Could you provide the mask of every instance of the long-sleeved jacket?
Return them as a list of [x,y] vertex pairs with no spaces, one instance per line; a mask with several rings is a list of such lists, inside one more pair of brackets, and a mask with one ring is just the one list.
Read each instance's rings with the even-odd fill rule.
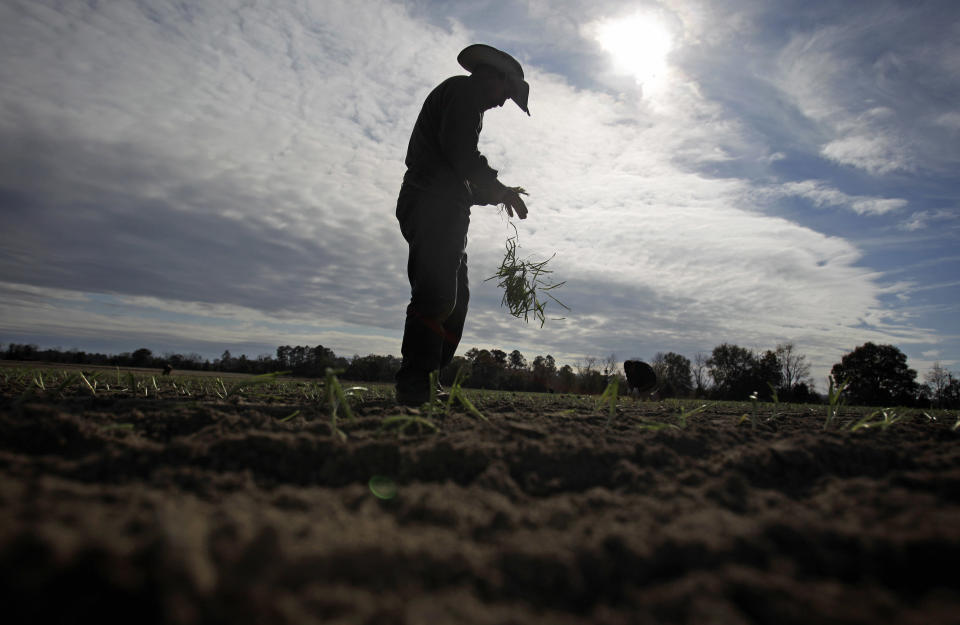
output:
[[408,169],[403,182],[428,192],[447,196],[454,201],[468,205],[497,203],[503,188],[497,179],[497,171],[489,166],[486,159],[478,150],[478,140],[483,120],[483,110],[478,82],[467,76],[454,76],[442,82],[426,98],[411,135],[405,161]]

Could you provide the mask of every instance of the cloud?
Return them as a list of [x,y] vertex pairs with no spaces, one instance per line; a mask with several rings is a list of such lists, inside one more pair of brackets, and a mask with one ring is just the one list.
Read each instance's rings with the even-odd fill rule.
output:
[[960,51],[957,26],[942,2],[917,7],[888,2],[869,3],[870,11],[855,10],[841,16],[826,5],[811,10],[825,18],[814,26],[794,31],[789,44],[778,53],[775,84],[806,117],[817,123],[821,135],[820,154],[828,159],[880,176],[896,172],[914,172],[920,169],[944,173],[953,169],[960,159],[957,141],[944,141],[940,133],[952,121],[950,101],[960,92],[960,75],[951,64]]
[[[0,10],[0,81],[0,200],[8,225],[0,235],[0,277],[17,297],[4,302],[2,332],[93,337],[107,329],[119,336],[180,342],[328,345],[343,353],[396,353],[406,298],[405,248],[393,215],[407,140],[422,100],[439,79],[460,72],[455,53],[481,36],[439,10],[430,22],[400,3],[331,1],[282,3],[184,3],[153,6],[124,2],[79,6],[40,2],[5,3]],[[549,257],[557,279],[568,281],[556,294],[572,308],[565,321],[549,321],[543,330],[522,326],[499,308],[500,295],[486,278],[498,266],[508,228],[492,207],[474,208],[469,247],[473,298],[464,346],[489,345],[568,357],[614,352],[648,356],[667,350],[692,353],[726,340],[767,347],[792,339],[823,363],[863,340],[923,342],[932,334],[884,303],[886,295],[855,244],[762,211],[770,179],[748,177],[788,158],[704,89],[691,56],[652,101],[590,81],[586,65],[603,60],[573,19],[580,7],[594,20],[613,12],[617,4],[566,3],[519,47],[531,86],[532,119],[509,107],[488,113],[480,146],[508,184],[521,184],[530,191],[531,218],[520,225],[521,252]],[[843,193],[826,181],[811,179],[781,186],[778,192],[879,217],[906,206],[906,200]],[[836,93],[810,98],[790,80],[786,82],[804,114],[842,134],[827,141],[843,141],[892,117],[837,113]],[[696,3],[683,3],[663,15],[690,40],[724,41],[695,24]],[[536,60],[559,41],[579,60],[569,77]],[[788,76],[816,76],[798,38],[781,60]],[[747,33],[756,13],[742,12],[723,27]],[[534,20],[547,6],[533,3],[524,20]],[[822,64],[837,60],[836,46],[827,45]],[[842,72],[823,84],[832,88]]]
[[952,130],[960,130],[960,113],[956,112],[947,112],[937,117],[934,123]]
[[895,171],[908,169],[912,167],[904,150],[893,138],[871,134],[874,130],[868,127],[860,129],[839,139],[831,141],[822,147],[822,155],[841,164],[850,165],[863,169],[874,175],[881,175]]
[[953,212],[945,210],[932,210],[930,211],[919,211],[914,213],[905,221],[901,222],[898,227],[902,230],[910,232],[926,229],[930,227],[931,222],[941,222],[945,223],[951,221],[956,217]]
[[807,180],[799,182],[792,182],[781,185],[777,192],[805,198],[811,201],[816,207],[843,207],[861,215],[882,215],[902,208],[908,205],[907,200],[895,198],[882,198],[863,196],[852,196],[830,187],[825,182],[814,180]]
[[55,337],[54,344],[87,349],[111,349],[116,352],[147,346],[159,353],[169,351],[198,352],[208,357],[218,356],[224,348],[253,356],[273,352],[278,345],[324,345],[345,356],[370,353],[399,355],[401,341],[389,333],[369,326],[288,313],[278,316],[257,309],[231,305],[189,302],[149,297],[120,297],[41,288],[0,282],[0,316],[3,320],[4,339],[10,342],[34,342],[47,336],[47,344]]

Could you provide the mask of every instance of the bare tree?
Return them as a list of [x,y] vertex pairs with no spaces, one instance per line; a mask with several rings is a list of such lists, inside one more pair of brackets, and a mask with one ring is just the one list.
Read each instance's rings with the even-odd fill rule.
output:
[[791,342],[778,344],[775,352],[782,368],[782,380],[785,388],[792,389],[797,385],[808,380],[810,375],[810,365],[806,361],[806,356],[795,352],[795,345]]
[[951,373],[940,365],[938,360],[925,375],[925,380],[930,386],[939,408],[943,406],[944,393],[951,380]]
[[699,395],[703,394],[707,387],[709,375],[707,362],[709,358],[709,354],[702,352],[698,352],[695,356],[692,372],[695,388],[695,392]]
[[579,376],[584,376],[588,375],[597,369],[598,358],[592,356],[588,356],[581,359],[577,359],[574,363],[574,367],[575,367]]
[[657,379],[661,381],[665,379],[667,371],[666,355],[662,352],[657,352],[650,362],[650,364],[656,374]]
[[615,353],[611,353],[610,355],[601,361],[603,373],[606,376],[613,376],[618,374],[617,358]]

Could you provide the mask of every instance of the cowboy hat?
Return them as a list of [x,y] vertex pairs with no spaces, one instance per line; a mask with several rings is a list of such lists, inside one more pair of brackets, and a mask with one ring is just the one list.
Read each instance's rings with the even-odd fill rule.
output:
[[510,55],[500,50],[484,44],[473,44],[462,50],[457,58],[461,66],[472,74],[479,65],[489,65],[506,75],[511,88],[510,98],[525,112],[530,115],[528,107],[529,85],[524,79],[523,70],[519,62]]

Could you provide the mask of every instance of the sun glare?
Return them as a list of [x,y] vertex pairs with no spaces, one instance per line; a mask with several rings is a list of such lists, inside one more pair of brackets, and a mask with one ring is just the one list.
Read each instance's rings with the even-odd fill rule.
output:
[[662,78],[667,69],[667,56],[672,46],[672,39],[669,31],[661,21],[652,15],[640,13],[629,17],[602,22],[597,25],[595,36],[601,47],[611,55],[614,67],[617,72],[632,75],[638,84],[648,86]]

